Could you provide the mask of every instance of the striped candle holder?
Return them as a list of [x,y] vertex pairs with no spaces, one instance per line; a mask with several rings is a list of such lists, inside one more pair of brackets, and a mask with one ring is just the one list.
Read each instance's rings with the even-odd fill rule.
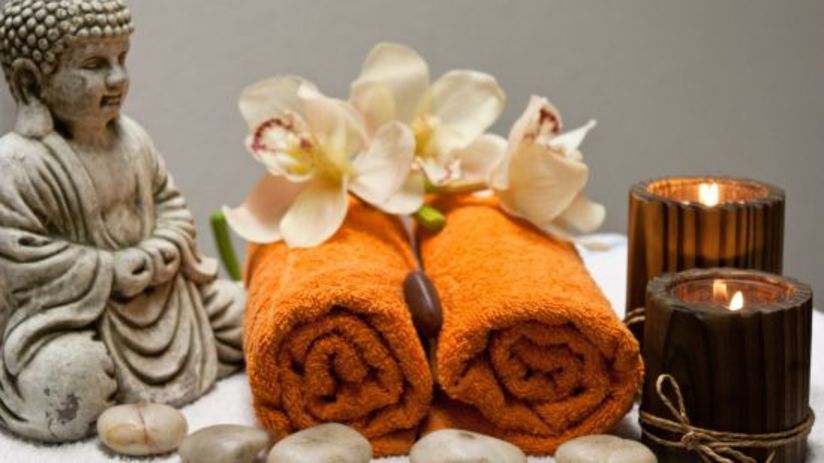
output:
[[729,267],[761,270],[778,274],[782,273],[785,196],[782,189],[762,182],[747,179],[713,176],[695,177],[672,177],[639,182],[631,188],[629,202],[629,247],[628,254],[627,315],[626,321],[640,342],[643,338],[643,308],[645,304],[647,283],[658,275],[695,268]]

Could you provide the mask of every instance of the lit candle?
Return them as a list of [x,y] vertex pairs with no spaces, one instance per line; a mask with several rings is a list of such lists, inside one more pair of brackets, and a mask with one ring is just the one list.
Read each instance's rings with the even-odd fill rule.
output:
[[[630,190],[627,313],[636,312],[645,306],[646,285],[653,278],[665,272],[674,272],[694,268],[729,267],[758,269],[780,274],[782,270],[784,215],[784,191],[768,184],[751,180],[723,177],[673,177],[638,183]],[[631,327],[639,340],[643,339],[642,317],[633,317],[640,322]]]
[[727,284],[725,280],[717,279],[713,281],[712,291],[715,300],[725,301],[729,300],[727,305],[728,309],[733,311],[742,310],[744,303],[744,299],[742,291],[736,291],[736,292],[730,301],[728,296]]
[[707,184],[699,184],[699,202],[706,206],[711,207],[716,206],[719,202],[719,188],[717,183],[711,183]]
[[728,308],[733,311],[741,310],[744,305],[744,301],[743,294],[741,291],[737,291],[730,302]]
[[[683,398],[683,408],[690,425],[722,433],[761,435],[796,429],[808,423],[812,305],[812,294],[808,286],[791,279],[759,271],[728,269],[696,269],[657,277],[649,284],[646,305],[646,324],[643,351],[646,374],[641,411],[645,439],[662,462],[702,462],[702,456],[694,451],[662,445],[656,438],[679,443],[686,433],[668,432],[644,419],[650,415],[676,421],[657,388],[662,375],[677,385]],[[796,440],[769,449],[743,448],[737,449],[762,463],[775,451],[772,462],[803,462],[806,454],[806,435],[799,432]],[[673,403],[677,402],[672,385],[667,383],[664,393]]]

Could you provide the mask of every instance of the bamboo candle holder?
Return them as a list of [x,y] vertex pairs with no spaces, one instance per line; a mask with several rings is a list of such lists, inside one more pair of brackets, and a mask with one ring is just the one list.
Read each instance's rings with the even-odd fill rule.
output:
[[[641,411],[645,440],[662,462],[703,462],[698,444],[704,443],[720,452],[724,442],[754,441],[761,443],[742,447],[728,446],[762,462],[803,462],[806,455],[806,438],[813,419],[809,403],[810,366],[812,323],[812,294],[809,286],[794,280],[758,271],[734,269],[695,269],[675,274],[667,274],[654,279],[649,285],[646,303],[646,326],[643,350],[646,373]],[[689,425],[718,433],[713,439],[704,439],[694,433],[689,437],[682,424],[668,429],[655,423],[654,417],[681,422],[667,402],[679,410],[679,393],[682,397],[682,409]],[[662,443],[660,439],[695,446],[692,450]],[[784,433],[785,442],[777,441],[777,437],[764,434]],[[734,461],[746,461],[727,454],[720,455]],[[767,460],[774,450],[773,460]]]
[[[650,280],[665,272],[676,272],[693,268],[728,267],[757,269],[779,274],[782,270],[785,199],[783,190],[765,183],[746,179],[707,176],[703,177],[673,177],[640,182],[631,188],[629,200],[629,232],[627,302],[627,315],[639,314],[645,305],[646,287]],[[639,341],[643,340],[643,317],[635,316],[626,320]]]

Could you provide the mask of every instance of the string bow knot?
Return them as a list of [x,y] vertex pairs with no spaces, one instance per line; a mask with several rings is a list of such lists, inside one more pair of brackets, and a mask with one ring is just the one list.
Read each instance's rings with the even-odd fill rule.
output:
[[[640,415],[644,436],[657,444],[674,448],[680,448],[697,453],[706,463],[758,463],[755,459],[739,450],[746,448],[772,449],[765,463],[770,463],[775,459],[776,448],[806,438],[810,431],[814,422],[813,410],[809,409],[806,419],[796,426],[786,431],[764,434],[752,434],[725,432],[706,429],[692,425],[686,410],[680,387],[674,377],[668,374],[662,374],[656,380],[656,391],[659,398],[672,415],[673,419],[667,419],[642,411]],[[659,437],[651,432],[648,427],[659,429],[680,436],[676,441]],[[672,398],[664,391],[666,384],[673,393]]]

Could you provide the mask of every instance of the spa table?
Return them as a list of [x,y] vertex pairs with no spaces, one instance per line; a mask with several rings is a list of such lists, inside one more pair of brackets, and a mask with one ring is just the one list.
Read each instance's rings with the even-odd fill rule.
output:
[[[177,455],[154,459],[117,459],[106,453],[96,439],[78,443],[56,446],[40,446],[14,439],[6,434],[0,434],[0,463],[98,463],[114,461],[155,462],[179,462]],[[223,381],[208,395],[183,409],[192,431],[214,424],[231,423],[254,425],[255,421],[251,408],[251,397],[245,375],[238,374]],[[621,235],[597,235],[601,240],[611,245],[608,252],[590,252],[582,251],[588,267],[620,316],[624,313],[626,270],[626,238]],[[813,408],[820,420],[824,420],[824,369],[820,368],[824,359],[824,312],[815,310],[813,323],[812,370],[811,399]],[[809,449],[808,463],[824,462],[824,423],[819,422],[813,429],[809,439]],[[640,435],[637,419],[637,405],[613,432],[618,435],[635,438]],[[404,456],[377,460],[383,463],[402,463],[408,461]],[[555,461],[549,457],[532,457],[528,460],[533,463],[547,463]]]

